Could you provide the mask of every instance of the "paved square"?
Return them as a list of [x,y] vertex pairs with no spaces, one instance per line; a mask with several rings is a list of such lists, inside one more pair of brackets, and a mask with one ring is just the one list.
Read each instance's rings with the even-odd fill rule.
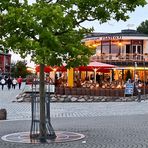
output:
[[[52,124],[55,130],[58,131],[77,132],[85,135],[84,139],[72,142],[61,143],[43,144],[27,144],[13,143],[0,140],[0,148],[39,148],[43,147],[61,148],[148,148],[148,100],[139,103],[137,102],[115,102],[93,103],[51,103],[51,110]],[[0,121],[0,137],[9,134],[19,132],[29,132],[31,124],[30,122],[31,116],[31,103],[18,103],[16,102],[12,103],[12,100],[15,100],[15,96],[22,90],[17,89],[8,91],[5,87],[4,91],[0,90],[0,108],[6,108],[8,112],[8,121]]]

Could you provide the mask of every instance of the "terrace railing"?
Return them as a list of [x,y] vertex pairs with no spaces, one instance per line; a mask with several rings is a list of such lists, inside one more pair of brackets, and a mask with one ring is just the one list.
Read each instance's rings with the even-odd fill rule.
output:
[[136,54],[138,53],[132,54],[123,53],[117,54],[113,54],[101,53],[99,54],[94,55],[89,59],[92,61],[104,62],[107,61],[121,61],[119,62],[124,61],[132,61],[137,62],[135,61],[139,62],[146,61],[148,62],[148,53],[142,54]]

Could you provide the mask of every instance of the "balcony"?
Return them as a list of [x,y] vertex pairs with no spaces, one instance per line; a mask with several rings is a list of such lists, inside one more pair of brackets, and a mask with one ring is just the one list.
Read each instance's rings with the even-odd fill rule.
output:
[[120,66],[120,65],[124,66],[122,65],[127,66],[133,66],[135,62],[137,62],[139,66],[148,66],[148,54],[127,54],[123,53],[119,54],[113,54],[101,53],[103,54],[98,54],[91,57],[90,60],[91,61],[95,61],[107,63],[114,64]]

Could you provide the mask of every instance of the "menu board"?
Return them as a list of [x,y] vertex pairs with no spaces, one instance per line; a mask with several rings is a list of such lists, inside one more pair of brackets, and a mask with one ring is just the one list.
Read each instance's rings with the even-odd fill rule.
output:
[[133,95],[134,89],[134,83],[126,83],[125,91],[124,94],[127,95]]

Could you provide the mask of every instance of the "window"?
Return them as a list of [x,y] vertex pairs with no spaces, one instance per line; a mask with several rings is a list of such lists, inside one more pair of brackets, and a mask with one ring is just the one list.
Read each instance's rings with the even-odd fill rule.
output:
[[102,53],[106,53],[109,54],[110,52],[110,41],[102,41]]
[[119,53],[119,46],[115,45],[112,45],[111,48],[111,52],[112,54]]
[[109,46],[102,46],[102,53],[106,53],[109,54],[110,53],[109,50]]
[[114,54],[118,54],[120,52],[119,49],[119,45],[118,41],[112,41],[111,44],[111,53]]

